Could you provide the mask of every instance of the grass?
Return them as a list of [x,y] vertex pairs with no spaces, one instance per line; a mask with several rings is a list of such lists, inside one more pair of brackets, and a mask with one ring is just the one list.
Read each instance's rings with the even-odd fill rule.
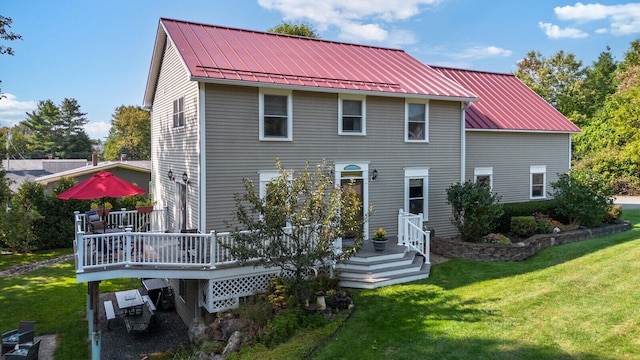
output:
[[[355,292],[356,310],[340,331],[313,355],[311,359],[407,359],[426,358],[449,359],[640,359],[640,300],[636,287],[640,280],[640,210],[625,212],[625,218],[632,221],[634,228],[624,233],[546,249],[527,261],[519,262],[485,263],[461,260],[452,260],[434,267],[430,279],[375,290]],[[0,278],[0,332],[15,328],[19,320],[37,320],[36,335],[57,334],[59,344],[55,354],[56,360],[88,358],[87,331],[85,308],[86,284],[76,284],[72,262],[68,261],[18,276]],[[288,359],[301,357],[326,338],[339,323],[299,335],[290,341],[273,349],[258,347],[243,350],[236,358]],[[43,260],[55,256],[49,252],[25,256],[1,255],[0,270],[27,261]],[[139,286],[138,279],[113,280],[100,283],[101,293]]]
[[426,358],[451,359],[640,359],[640,304],[636,284],[640,283],[640,211],[627,211],[625,217],[634,223],[633,229],[624,233],[546,249],[527,261],[519,262],[485,263],[455,260],[436,266],[427,280],[370,291],[357,291],[355,299],[357,310],[336,338],[314,355],[312,359],[346,359],[357,353],[359,359],[407,359]]
[[6,270],[13,267],[27,264],[33,262],[43,261],[47,260],[68,254],[74,253],[72,248],[68,248],[66,249],[57,249],[41,251],[33,253],[19,254],[15,254],[7,252],[0,252],[0,271]]
[[[35,335],[56,334],[58,343],[54,356],[56,360],[67,359],[72,360],[89,358],[89,349],[86,340],[88,333],[87,323],[84,319],[86,314],[85,305],[87,290],[87,283],[76,284],[73,260],[38,269],[22,275],[0,278],[0,325],[0,332],[5,332],[16,328],[19,320],[31,320],[36,321]],[[100,292],[107,292],[131,288],[139,286],[139,279],[120,279],[115,281],[103,281],[100,285]],[[26,258],[44,260],[51,255],[48,251],[46,255],[34,254],[30,255],[3,255],[3,267],[6,263],[17,264],[23,263]],[[61,254],[70,253],[62,250]],[[17,256],[18,260],[10,259]]]

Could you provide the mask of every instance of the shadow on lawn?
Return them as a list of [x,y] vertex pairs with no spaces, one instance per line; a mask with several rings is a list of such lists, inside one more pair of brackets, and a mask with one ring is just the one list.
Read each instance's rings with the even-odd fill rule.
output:
[[[519,341],[491,338],[492,334],[480,331],[472,337],[468,328],[478,325],[478,329],[488,329],[483,324],[495,322],[498,326],[504,319],[499,310],[487,308],[486,302],[492,299],[483,299],[483,303],[474,300],[464,299],[436,285],[413,283],[370,291],[358,291],[356,297],[357,309],[337,337],[313,355],[312,359],[377,359],[381,358],[402,359],[577,359],[603,360],[607,358],[586,353],[567,353],[550,338],[548,345],[533,345],[526,337]],[[460,326],[460,332],[456,332],[452,326]]]
[[576,242],[557,246],[545,249],[528,259],[520,262],[482,262],[470,260],[454,259],[433,267],[429,278],[420,282],[436,284],[446,289],[452,289],[477,282],[514,276],[547,268],[587,255],[612,246],[631,241],[640,240],[640,210],[627,210],[625,219],[632,222],[632,229],[618,234],[588,239]]

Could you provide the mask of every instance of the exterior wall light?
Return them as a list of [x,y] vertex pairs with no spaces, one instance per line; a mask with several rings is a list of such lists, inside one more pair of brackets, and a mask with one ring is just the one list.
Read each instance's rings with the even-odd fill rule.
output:
[[173,173],[171,169],[170,168],[167,175],[170,181],[173,181],[175,178]]
[[378,173],[377,169],[374,169],[372,173],[371,180],[372,181],[376,181],[377,177],[378,177]]

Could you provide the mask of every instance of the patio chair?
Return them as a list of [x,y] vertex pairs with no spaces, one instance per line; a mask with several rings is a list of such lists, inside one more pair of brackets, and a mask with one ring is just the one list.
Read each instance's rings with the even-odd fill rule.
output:
[[42,340],[38,340],[31,345],[19,345],[19,348],[5,354],[5,360],[38,360],[40,341]]
[[3,333],[2,338],[1,355],[13,349],[16,345],[32,343],[34,335],[35,322],[31,321],[20,321],[19,324],[18,329],[13,330]]

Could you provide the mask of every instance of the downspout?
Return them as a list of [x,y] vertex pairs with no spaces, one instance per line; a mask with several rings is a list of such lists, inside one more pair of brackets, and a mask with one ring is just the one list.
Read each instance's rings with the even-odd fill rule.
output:
[[572,134],[570,133],[568,134],[569,138],[568,145],[569,146],[568,153],[569,158],[568,161],[569,167],[568,165],[569,170],[571,170],[572,164]]
[[465,112],[471,105],[470,101],[465,101],[461,103],[461,155],[460,164],[461,170],[460,168],[461,174],[460,183],[464,183],[466,176],[466,117]]

